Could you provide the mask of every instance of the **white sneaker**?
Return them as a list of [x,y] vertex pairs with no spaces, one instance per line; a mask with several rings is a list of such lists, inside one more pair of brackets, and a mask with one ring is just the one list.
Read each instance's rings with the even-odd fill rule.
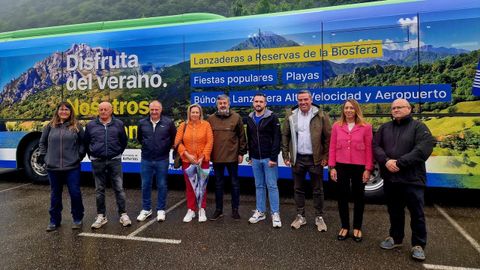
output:
[[148,217],[152,215],[152,210],[146,211],[148,210],[141,210],[140,214],[137,217],[137,221],[141,222],[146,220]]
[[322,232],[326,232],[327,230],[327,226],[324,221],[322,217],[321,216],[317,216],[315,220],[315,223],[317,226],[318,231]]
[[95,221],[91,226],[92,229],[98,229],[100,228],[108,222],[107,217],[102,214],[98,214]]
[[199,215],[198,221],[201,222],[206,222],[207,220],[206,213],[204,208],[201,208],[198,213]]
[[156,219],[158,222],[165,221],[166,217],[166,214],[164,210],[158,210],[157,213],[157,217]]
[[195,216],[195,212],[193,210],[189,209],[188,210],[183,220],[183,222],[187,223],[191,221]]
[[291,227],[295,229],[299,229],[299,228],[307,223],[306,218],[299,214],[298,213],[295,219],[291,224]]
[[264,213],[259,211],[260,210],[254,210],[254,214],[252,216],[248,221],[249,223],[254,224],[262,220],[265,220],[266,217]]
[[275,228],[281,228],[282,225],[279,213],[277,212],[276,212],[272,214],[272,226]]
[[131,222],[132,223],[129,217],[126,213],[122,213],[120,218],[119,221],[123,226],[124,227],[131,226]]

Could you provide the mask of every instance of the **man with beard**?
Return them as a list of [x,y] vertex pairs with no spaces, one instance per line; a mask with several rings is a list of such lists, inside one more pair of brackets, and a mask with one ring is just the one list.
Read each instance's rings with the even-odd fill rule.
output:
[[223,216],[223,199],[224,189],[225,169],[226,167],[232,186],[232,190],[231,194],[232,198],[232,218],[239,221],[240,217],[238,210],[239,206],[240,189],[238,175],[238,164],[243,162],[243,155],[246,154],[246,138],[242,120],[239,114],[230,109],[230,101],[228,95],[222,94],[217,97],[217,112],[209,116],[207,120],[210,124],[212,128],[214,137],[214,144],[211,159],[213,163],[216,184],[215,185],[215,191],[216,209],[210,220],[215,221]]
[[254,96],[253,103],[254,112],[250,112],[247,122],[247,132],[249,156],[249,162],[252,166],[255,181],[256,191],[256,209],[253,216],[248,220],[252,225],[266,218],[266,198],[268,189],[268,194],[273,227],[278,228],[282,227],[279,210],[279,193],[277,184],[278,176],[278,155],[280,151],[281,135],[280,123],[276,115],[271,111],[266,108],[267,103],[265,94],[258,93]]

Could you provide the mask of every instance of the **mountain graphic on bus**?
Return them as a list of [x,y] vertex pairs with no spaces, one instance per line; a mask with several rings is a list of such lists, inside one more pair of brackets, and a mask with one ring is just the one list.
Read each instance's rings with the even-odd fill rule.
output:
[[[68,55],[74,55],[83,59],[97,55],[104,57],[111,57],[115,62],[115,56],[120,54],[119,50],[91,46],[84,43],[74,43],[66,50],[62,52],[55,52],[41,61],[34,63],[33,66],[5,85],[0,95],[0,110],[26,99],[31,96],[48,89],[55,85],[59,86],[63,85],[70,79],[74,77],[80,78],[90,74],[94,77],[101,77],[110,75],[110,69],[107,64],[103,69],[83,70],[79,68],[72,71],[66,69]],[[342,62],[330,61],[324,61],[323,65],[324,79],[333,78],[340,75],[353,73],[356,68],[372,64],[382,66],[392,65],[399,66],[413,66],[417,64],[417,56],[419,52],[422,61],[430,63],[443,58],[468,52],[467,50],[454,48],[436,47],[425,45],[417,49],[397,49],[393,50],[385,49],[382,57],[374,59],[348,59]],[[224,51],[235,51],[265,48],[273,48],[301,46],[301,44],[277,34],[265,31],[253,34],[243,41]],[[148,62],[140,65],[138,69],[128,71],[138,74],[167,72],[171,69],[184,69],[184,65],[190,62],[188,60],[169,67],[163,66],[159,63]],[[301,63],[298,65],[318,65],[321,63]],[[177,80],[181,78],[171,78]]]
[[[20,101],[24,100],[30,96],[47,89],[55,85],[61,85],[74,75],[81,76],[85,75],[81,70],[77,70],[69,72],[65,70],[67,64],[65,56],[72,55],[80,56],[84,58],[93,56],[98,53],[102,56],[114,56],[118,53],[114,50],[97,47],[93,48],[85,44],[73,44],[69,49],[63,52],[56,52],[41,61],[36,63],[30,68],[19,76],[8,83],[0,94],[0,99],[1,107],[5,107]],[[105,70],[96,70],[95,75],[102,76],[108,71],[108,66]]]

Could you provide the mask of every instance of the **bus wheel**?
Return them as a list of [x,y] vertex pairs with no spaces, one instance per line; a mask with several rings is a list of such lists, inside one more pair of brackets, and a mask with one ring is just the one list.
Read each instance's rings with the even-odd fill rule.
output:
[[375,166],[373,171],[371,174],[370,178],[365,187],[365,197],[369,199],[383,199],[384,195],[383,187],[384,181],[380,175],[379,166],[375,162]]
[[48,180],[46,168],[45,164],[38,162],[38,158],[40,153],[39,146],[39,139],[37,138],[28,143],[24,153],[23,158],[26,175],[34,182],[47,182]]

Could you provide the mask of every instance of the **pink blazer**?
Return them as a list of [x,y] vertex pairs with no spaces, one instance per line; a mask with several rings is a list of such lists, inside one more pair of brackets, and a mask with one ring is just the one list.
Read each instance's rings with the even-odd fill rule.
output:
[[329,159],[328,166],[335,166],[337,162],[347,164],[365,165],[366,170],[373,170],[373,161],[372,140],[373,138],[372,127],[369,123],[363,126],[356,124],[350,132],[348,129],[348,125],[342,125],[337,122],[333,124],[329,148]]

